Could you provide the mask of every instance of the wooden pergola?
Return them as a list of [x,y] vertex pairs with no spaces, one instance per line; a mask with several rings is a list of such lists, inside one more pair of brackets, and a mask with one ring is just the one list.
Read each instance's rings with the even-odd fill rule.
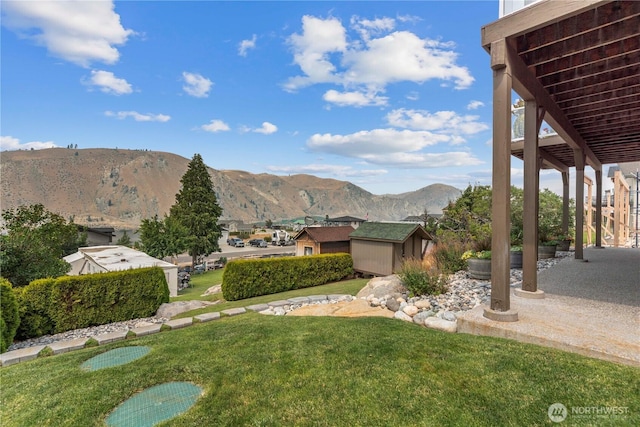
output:
[[[537,239],[539,172],[541,168],[555,168],[562,173],[566,216],[569,204],[569,168],[576,168],[576,259],[583,259],[583,237],[581,232],[584,221],[584,170],[587,165],[596,171],[596,221],[601,221],[602,165],[640,160],[640,1],[582,0],[543,0],[482,27],[482,45],[490,54],[493,73],[493,110],[492,291],[490,308],[485,309],[484,317],[501,321],[517,321],[517,314],[510,306],[510,261],[509,257],[510,205],[510,168],[512,155],[524,160],[524,203],[523,276],[522,289],[515,290],[518,296],[542,298],[545,294],[537,289]],[[524,141],[512,144],[511,123],[512,89],[524,100]],[[559,135],[539,140],[539,130],[544,119]],[[600,244],[600,223],[596,227],[596,243]]]

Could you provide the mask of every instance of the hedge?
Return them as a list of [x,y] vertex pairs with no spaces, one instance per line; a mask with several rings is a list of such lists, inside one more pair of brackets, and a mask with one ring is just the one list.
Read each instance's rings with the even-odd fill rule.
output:
[[28,285],[18,289],[17,295],[20,317],[20,325],[16,335],[16,339],[21,340],[38,337],[54,333],[54,325],[50,317],[51,295],[51,290],[57,280],[52,278],[34,280]]
[[0,353],[4,352],[12,343],[19,325],[20,319],[18,309],[18,303],[14,291],[10,282],[4,278],[0,278]]
[[64,276],[54,279],[42,279],[34,281],[24,288],[18,298],[22,325],[19,330],[18,339],[24,339],[81,328],[144,317],[153,316],[161,304],[169,301],[169,291],[163,269],[156,267],[132,270],[76,276]]
[[230,261],[227,265],[223,274],[222,291],[225,300],[231,301],[320,285],[339,280],[353,274],[353,261],[351,255],[341,253],[319,255]]

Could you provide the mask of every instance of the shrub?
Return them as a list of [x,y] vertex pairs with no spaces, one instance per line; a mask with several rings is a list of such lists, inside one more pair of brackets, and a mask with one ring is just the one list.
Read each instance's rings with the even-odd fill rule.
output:
[[462,260],[462,255],[469,249],[469,243],[465,243],[458,240],[441,240],[435,247],[433,255],[436,260],[437,265],[440,270],[445,273],[454,273],[458,271],[466,269],[466,261]]
[[4,352],[12,344],[20,322],[17,300],[10,282],[4,278],[0,278],[0,353]]
[[21,340],[69,330],[144,317],[153,315],[161,304],[169,301],[169,292],[164,273],[160,268],[154,267],[116,272],[94,274],[79,276],[65,276],[55,279],[42,279],[34,281],[22,289],[18,296],[18,303],[21,322],[17,336]]
[[25,287],[21,288],[17,295],[19,307],[20,323],[17,333],[16,338],[21,340],[38,337],[53,333],[55,329],[50,314],[50,306],[51,290],[56,280],[52,278],[35,280]]
[[229,261],[223,275],[222,290],[224,299],[230,301],[271,294],[297,289],[320,285],[339,280],[353,274],[353,260],[349,254],[324,254],[320,255],[263,259],[237,260]]
[[446,275],[442,273],[438,267],[433,265],[429,267],[425,267],[421,261],[416,259],[408,259],[403,264],[399,275],[405,287],[414,295],[437,295],[446,291],[447,287],[447,279]]
[[55,332],[61,332],[69,330],[143,317],[148,317],[154,314],[162,303],[169,301],[169,290],[163,270],[158,267],[153,267],[123,271],[76,276],[64,276],[57,279],[51,293],[51,305],[50,314],[55,326]]

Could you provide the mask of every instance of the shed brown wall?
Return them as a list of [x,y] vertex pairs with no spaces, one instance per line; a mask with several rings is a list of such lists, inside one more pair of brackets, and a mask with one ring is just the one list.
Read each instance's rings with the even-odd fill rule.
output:
[[[394,243],[351,239],[351,249],[354,265],[354,270],[361,273],[370,274],[378,276],[385,276],[393,274],[394,264]],[[401,252],[396,249],[396,253]]]
[[328,242],[320,244],[320,253],[324,254],[333,253],[350,253],[350,244],[349,240],[344,242]]

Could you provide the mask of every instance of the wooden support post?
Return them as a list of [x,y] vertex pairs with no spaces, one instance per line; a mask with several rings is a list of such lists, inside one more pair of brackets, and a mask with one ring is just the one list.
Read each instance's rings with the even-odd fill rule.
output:
[[595,246],[602,249],[602,168],[600,168],[595,171],[596,179],[596,205],[595,230],[596,234],[595,241]]
[[584,170],[586,157],[584,151],[580,149],[574,149],[574,156],[576,168],[576,229],[575,252],[575,259],[583,260],[583,245],[584,215]]
[[537,123],[537,106],[535,101],[525,101],[524,159],[523,231],[523,273],[522,290],[529,292],[537,292],[537,257],[538,235],[538,213],[537,198],[539,191],[538,185],[539,173],[539,157]]
[[562,223],[562,233],[567,236],[569,227],[569,203],[570,199],[569,188],[569,170],[562,172],[563,190],[563,200]]
[[586,234],[586,245],[589,246],[592,244],[592,237],[591,235],[593,230],[592,225],[593,218],[592,197],[592,191],[593,183],[591,179],[586,176],[584,178],[585,185],[587,186],[587,194],[586,201],[587,199],[586,216],[586,222],[585,226]]
[[512,77],[507,57],[506,40],[502,39],[491,44],[491,67],[493,71],[493,130],[492,189],[492,260],[491,283],[491,297],[490,308],[484,310],[484,316],[492,320],[505,321],[517,321],[517,314],[510,309],[510,216],[511,116],[511,105]]

